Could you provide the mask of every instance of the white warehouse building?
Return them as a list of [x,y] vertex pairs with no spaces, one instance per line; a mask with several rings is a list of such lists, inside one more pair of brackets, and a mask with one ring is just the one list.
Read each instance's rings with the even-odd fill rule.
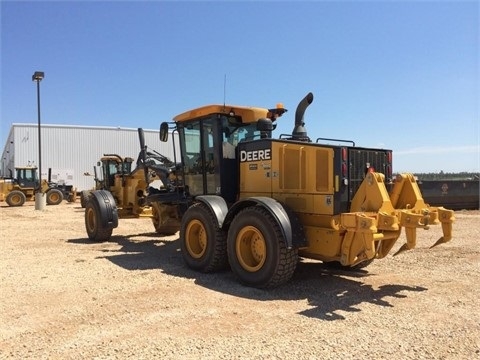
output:
[[[47,179],[50,168],[52,181],[74,186],[79,191],[94,188],[94,167],[104,154],[116,154],[122,157],[132,157],[135,164],[140,151],[140,145],[138,129],[113,127],[41,124],[41,133],[42,179]],[[6,177],[15,176],[15,167],[34,165],[38,166],[38,124],[13,123],[4,146],[0,164],[0,177]],[[150,130],[144,129],[145,143],[149,151],[154,150],[169,158],[174,160],[173,142],[170,135],[168,142],[164,143],[159,140],[159,130]]]

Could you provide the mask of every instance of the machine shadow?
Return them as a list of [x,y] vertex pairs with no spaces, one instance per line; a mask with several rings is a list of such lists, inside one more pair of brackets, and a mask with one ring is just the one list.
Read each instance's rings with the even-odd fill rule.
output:
[[[187,267],[182,258],[179,242],[171,237],[165,238],[155,233],[143,233],[126,236],[112,236],[109,242],[119,244],[121,249],[99,249],[103,254],[96,259],[107,259],[116,265],[128,270],[161,270],[164,274],[195,280],[195,284],[215,291],[238,297],[261,301],[286,300],[300,300],[307,299],[309,307],[298,314],[327,321],[342,320],[346,319],[345,314],[361,311],[357,306],[363,303],[367,303],[382,307],[394,307],[387,298],[405,298],[409,295],[404,292],[426,292],[427,288],[394,284],[382,285],[377,289],[363,283],[362,279],[373,275],[366,270],[350,271],[333,270],[320,262],[299,262],[292,279],[287,283],[277,288],[265,290],[248,287],[239,283],[229,268],[224,271],[208,274],[196,272]],[[91,241],[87,238],[69,239],[68,243],[89,245],[98,244]],[[145,238],[149,240],[139,240],[135,238]]]
[[[97,257],[97,259],[106,259],[114,264],[127,270],[153,270],[160,269],[165,273],[176,276],[190,278],[194,277],[188,275],[196,273],[186,267],[181,256],[179,242],[171,237],[166,238],[153,232],[128,235],[128,236],[113,235],[108,242],[100,243],[92,241],[88,238],[71,239],[66,242],[76,244],[93,245],[113,243],[120,245],[120,249],[112,249],[104,248],[97,250],[104,254]],[[141,240],[136,239],[141,238]]]

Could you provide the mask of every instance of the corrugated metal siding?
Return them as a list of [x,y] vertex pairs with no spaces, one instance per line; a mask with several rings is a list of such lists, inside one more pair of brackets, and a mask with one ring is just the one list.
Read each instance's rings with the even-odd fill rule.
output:
[[[52,125],[44,124],[41,129],[42,163],[42,178],[46,178],[49,167],[56,174],[63,174],[73,172],[72,180],[62,179],[75,186],[78,190],[91,189],[94,185],[93,176],[86,176],[83,174],[87,172],[93,175],[93,167],[104,153],[114,153],[124,157],[129,156],[136,160],[140,151],[138,129],[97,127],[85,127],[62,125]],[[8,175],[8,169],[17,166],[24,166],[32,163],[38,165],[38,128],[36,124],[12,124],[13,144],[10,143],[10,136],[2,157],[2,175]],[[168,157],[173,160],[173,145],[171,139],[166,144],[159,141],[158,130],[144,130],[146,146]]]
[[10,174],[7,169],[12,169],[13,172],[14,164],[14,160],[13,156],[14,152],[14,139],[13,128],[11,128],[10,132],[5,144],[0,161],[1,166],[0,167],[0,176],[5,177],[10,176]]

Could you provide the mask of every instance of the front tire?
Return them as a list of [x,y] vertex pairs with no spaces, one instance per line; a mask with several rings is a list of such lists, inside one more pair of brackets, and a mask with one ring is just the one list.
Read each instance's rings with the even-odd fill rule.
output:
[[101,213],[97,198],[91,197],[87,203],[85,207],[85,225],[88,236],[90,240],[97,242],[102,242],[107,241],[110,239],[113,229],[112,227],[107,227],[102,224],[104,224]]
[[195,270],[203,272],[212,272],[224,269],[228,263],[226,251],[226,235],[224,231],[219,228],[217,220],[208,207],[208,206],[202,203],[196,203],[190,207],[185,213],[183,217],[180,232],[180,238],[182,254],[184,260],[189,267]]
[[227,244],[228,259],[232,270],[241,282],[248,286],[259,288],[272,288],[287,282],[292,276],[298,262],[298,250],[294,248],[290,249],[286,248],[286,240],[277,221],[265,208],[254,206],[243,210],[236,215],[232,222],[228,233]]

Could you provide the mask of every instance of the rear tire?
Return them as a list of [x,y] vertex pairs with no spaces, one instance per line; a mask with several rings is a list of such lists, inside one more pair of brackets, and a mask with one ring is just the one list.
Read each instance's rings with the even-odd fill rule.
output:
[[63,193],[58,189],[51,189],[47,191],[46,196],[46,201],[48,205],[56,205],[60,204],[63,200]]
[[6,200],[6,201],[8,205],[13,207],[22,206],[25,202],[26,201],[26,197],[24,193],[18,190],[13,190],[7,195]]
[[102,242],[107,241],[110,239],[113,229],[113,228],[104,226],[102,217],[100,209],[97,198],[92,196],[86,205],[85,210],[85,225],[88,236],[90,240],[97,242]]
[[201,203],[196,203],[187,210],[183,217],[180,232],[180,238],[182,254],[184,260],[189,267],[195,270],[203,272],[212,272],[224,269],[228,265],[228,261],[226,251],[226,235],[224,231],[220,229],[216,218],[205,204]]
[[298,262],[298,250],[294,248],[290,249],[286,248],[286,240],[278,223],[266,209],[256,206],[245,208],[236,215],[232,222],[228,233],[227,244],[228,257],[231,268],[241,282],[248,286],[259,288],[272,288],[287,282],[292,276]]

